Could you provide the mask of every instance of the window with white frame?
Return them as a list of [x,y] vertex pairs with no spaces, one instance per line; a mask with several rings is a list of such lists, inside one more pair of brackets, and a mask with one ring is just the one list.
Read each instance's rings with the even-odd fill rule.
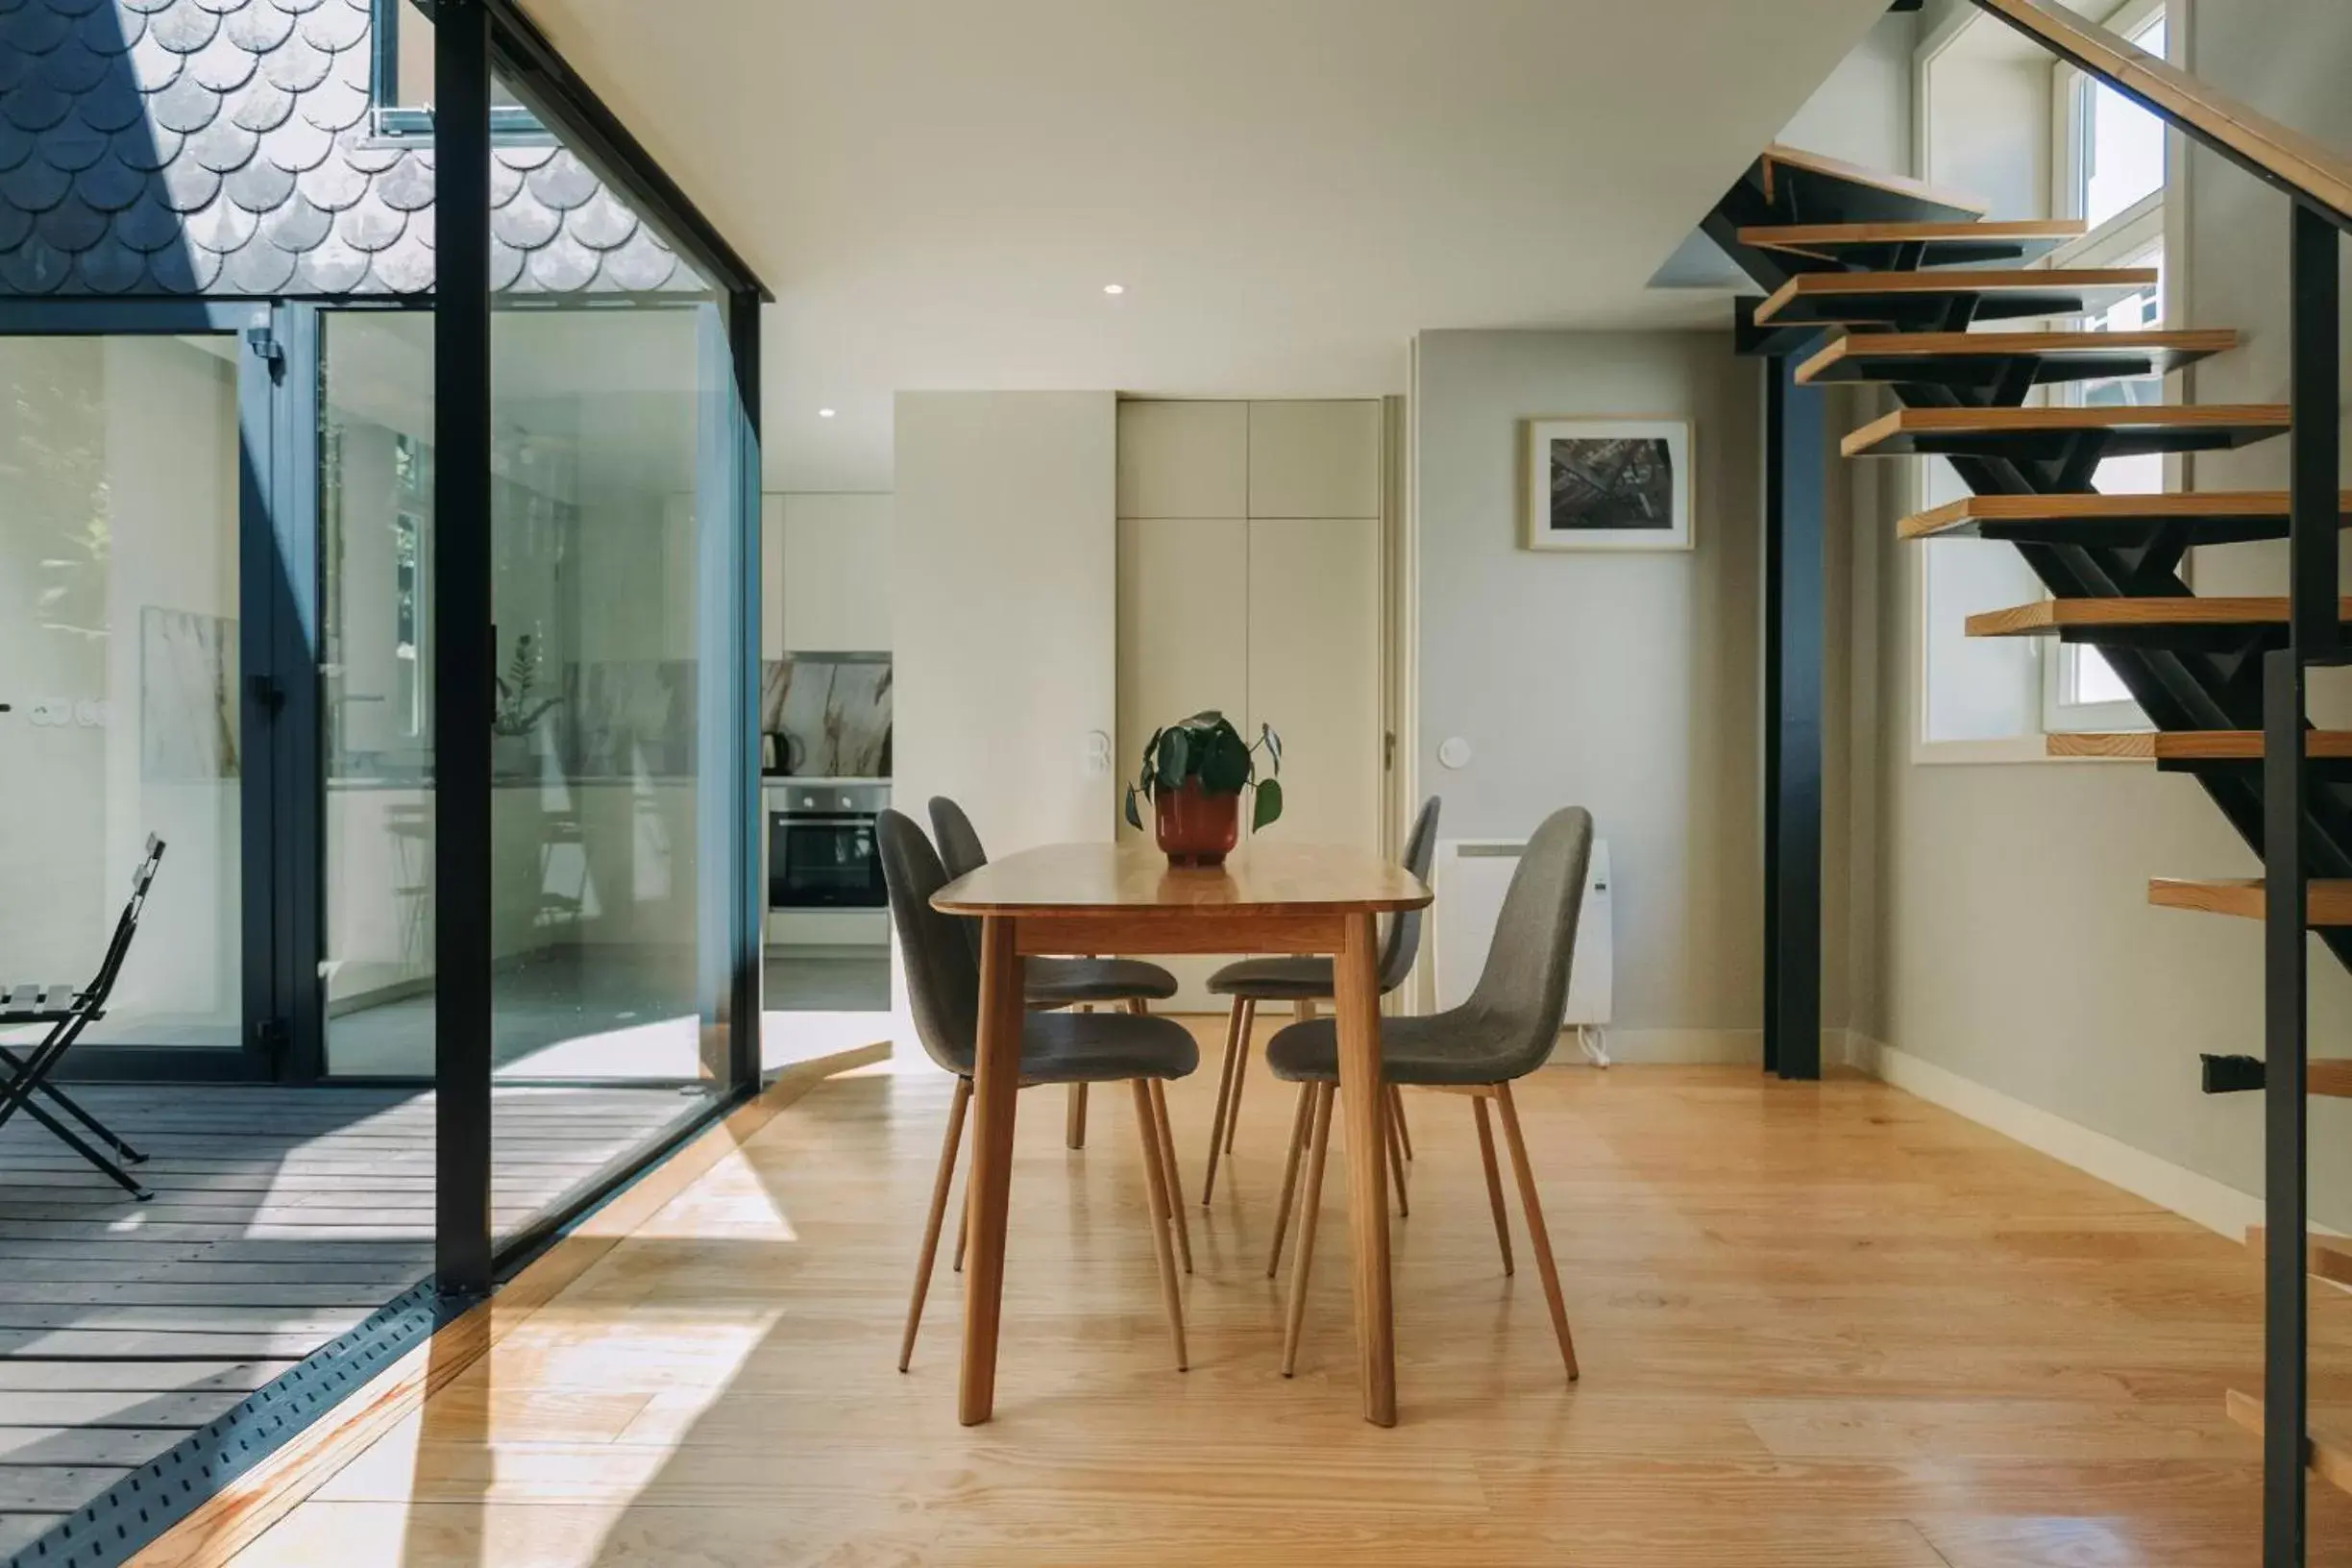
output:
[[[2079,217],[2089,231],[2051,259],[2054,266],[2152,269],[2160,281],[2080,324],[2093,331],[2152,331],[2164,326],[2164,204],[2167,183],[2166,129],[2156,116],[2104,84],[2068,65],[2057,66],[2055,100],[2060,116],[2054,186],[2062,216]],[[2093,646],[2059,643],[2051,646],[2044,662],[2043,727],[2052,733],[2152,727],[2107,659]],[[2066,384],[2055,390],[2054,402],[2093,406],[2163,404],[2167,394],[2162,377],[2143,377]],[[2168,0],[2132,0],[2108,19],[2107,26],[2148,53],[2163,57],[2168,43]],[[2092,482],[2103,493],[2156,493],[2166,489],[2165,460],[2158,454],[2111,458],[2100,464]]]

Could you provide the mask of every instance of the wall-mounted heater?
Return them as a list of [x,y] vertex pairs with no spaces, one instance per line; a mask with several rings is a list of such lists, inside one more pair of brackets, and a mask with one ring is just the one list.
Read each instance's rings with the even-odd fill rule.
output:
[[[1435,900],[1431,918],[1437,1007],[1446,1010],[1466,1001],[1483,967],[1507,885],[1525,847],[1525,840],[1460,839],[1440,841],[1433,869]],[[1613,927],[1608,845],[1596,839],[1592,846],[1561,1027],[1575,1027],[1580,1046],[1596,1066],[1609,1065],[1605,1033],[1612,1018]]]

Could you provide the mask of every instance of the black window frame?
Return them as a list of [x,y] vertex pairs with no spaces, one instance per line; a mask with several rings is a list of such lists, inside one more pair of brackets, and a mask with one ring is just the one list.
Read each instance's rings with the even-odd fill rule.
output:
[[[373,131],[378,137],[398,140],[430,140],[435,131],[435,114],[431,107],[400,99],[397,15],[406,6],[431,21],[434,0],[372,0],[370,29],[370,94]],[[521,105],[492,105],[489,112],[493,140],[555,139],[552,134],[533,110]]]

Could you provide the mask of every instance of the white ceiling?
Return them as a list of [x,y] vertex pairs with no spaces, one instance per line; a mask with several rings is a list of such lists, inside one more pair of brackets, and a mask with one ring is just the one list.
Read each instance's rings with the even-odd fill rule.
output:
[[770,488],[889,489],[893,393],[900,389],[1104,388],[1167,394],[1364,395],[1403,390],[1408,340],[1419,330],[1468,327],[1628,327],[1722,322],[1721,297],[1645,290],[1652,273],[1884,11],[1885,0],[527,0],[533,17],[777,293],[764,327]]

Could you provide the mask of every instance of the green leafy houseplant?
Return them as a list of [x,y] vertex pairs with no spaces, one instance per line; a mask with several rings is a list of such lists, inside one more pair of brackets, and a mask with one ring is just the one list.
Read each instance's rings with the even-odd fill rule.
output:
[[[1140,830],[1139,799],[1159,800],[1193,782],[1203,795],[1237,796],[1246,788],[1253,793],[1252,829],[1262,829],[1280,819],[1283,803],[1279,775],[1282,745],[1279,735],[1263,724],[1256,742],[1247,742],[1225,715],[1210,709],[1154,732],[1142,750],[1139,778],[1126,789],[1124,807],[1126,821]],[[1259,777],[1258,756],[1264,753],[1267,777]]]
[[494,677],[496,692],[492,723],[493,734],[513,737],[528,735],[546,714],[560,705],[560,698],[531,699],[541,668],[541,649],[532,635],[527,633],[517,638],[505,677]]

